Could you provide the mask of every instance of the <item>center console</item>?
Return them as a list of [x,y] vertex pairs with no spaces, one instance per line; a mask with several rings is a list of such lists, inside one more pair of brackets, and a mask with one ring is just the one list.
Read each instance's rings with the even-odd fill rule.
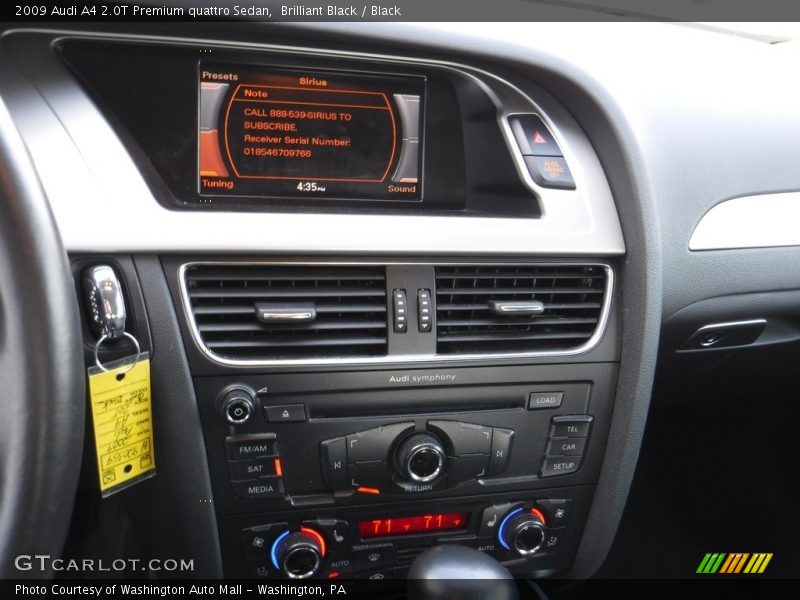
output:
[[[544,576],[566,571],[573,560],[591,504],[607,438],[617,367],[617,338],[612,265],[581,262],[449,263],[352,263],[332,261],[185,261],[163,260],[183,316],[218,514],[226,575],[276,578],[403,578],[415,557],[433,544],[461,544],[487,552],[518,575]],[[541,307],[519,298],[534,291]],[[324,358],[314,358],[320,347],[328,349]]]

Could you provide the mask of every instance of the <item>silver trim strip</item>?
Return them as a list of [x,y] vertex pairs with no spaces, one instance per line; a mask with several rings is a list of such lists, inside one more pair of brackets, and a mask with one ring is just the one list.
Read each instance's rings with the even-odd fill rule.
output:
[[689,249],[693,251],[800,246],[800,191],[786,193],[764,194],[734,198],[715,205],[703,216],[695,228],[689,242]]
[[538,315],[543,313],[545,309],[543,303],[538,301],[489,301],[490,310],[497,315],[513,315],[517,314],[528,315]]
[[[449,262],[427,261],[408,262],[372,261],[233,261],[195,261],[182,264],[178,271],[180,294],[186,320],[194,343],[209,360],[221,365],[239,367],[288,366],[372,365],[381,364],[440,362],[467,362],[538,357],[575,356],[589,352],[597,346],[605,333],[609,317],[614,287],[614,272],[609,264],[598,262],[554,262],[550,263],[490,262]],[[438,354],[422,355],[391,355],[371,357],[342,357],[319,359],[281,359],[259,360],[227,359],[210,350],[203,341],[194,318],[186,282],[186,270],[193,266],[224,266],[228,265],[251,266],[269,265],[276,266],[303,265],[314,266],[359,266],[370,265],[393,266],[427,265],[434,266],[458,266],[469,265],[492,266],[590,266],[603,268],[606,276],[606,283],[600,315],[595,332],[586,343],[574,349],[561,351],[479,354],[442,355]]]

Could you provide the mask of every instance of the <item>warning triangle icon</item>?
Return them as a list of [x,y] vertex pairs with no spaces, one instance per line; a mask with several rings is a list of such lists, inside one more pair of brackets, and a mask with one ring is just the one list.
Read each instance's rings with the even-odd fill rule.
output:
[[532,137],[532,143],[535,144],[547,144],[547,141],[542,135],[539,131],[535,131],[533,136]]

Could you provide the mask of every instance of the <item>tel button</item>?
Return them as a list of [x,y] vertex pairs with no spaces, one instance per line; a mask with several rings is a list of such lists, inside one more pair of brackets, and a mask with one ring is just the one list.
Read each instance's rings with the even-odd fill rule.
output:
[[569,437],[584,438],[588,437],[593,419],[591,415],[565,415],[561,416],[552,417],[550,437]]

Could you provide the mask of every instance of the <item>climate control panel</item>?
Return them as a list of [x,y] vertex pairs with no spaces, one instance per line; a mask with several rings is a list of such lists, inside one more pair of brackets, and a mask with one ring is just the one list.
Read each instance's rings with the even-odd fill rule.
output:
[[299,579],[318,578],[353,578],[376,579],[403,577],[415,556],[434,544],[458,544],[468,546],[489,554],[508,567],[535,564],[551,564],[576,528],[569,526],[579,501],[574,498],[539,498],[502,502],[497,504],[464,506],[455,511],[410,513],[406,510],[393,515],[388,512],[364,515],[349,515],[345,518],[315,518],[277,521],[256,525],[239,530],[242,565],[250,577]]

